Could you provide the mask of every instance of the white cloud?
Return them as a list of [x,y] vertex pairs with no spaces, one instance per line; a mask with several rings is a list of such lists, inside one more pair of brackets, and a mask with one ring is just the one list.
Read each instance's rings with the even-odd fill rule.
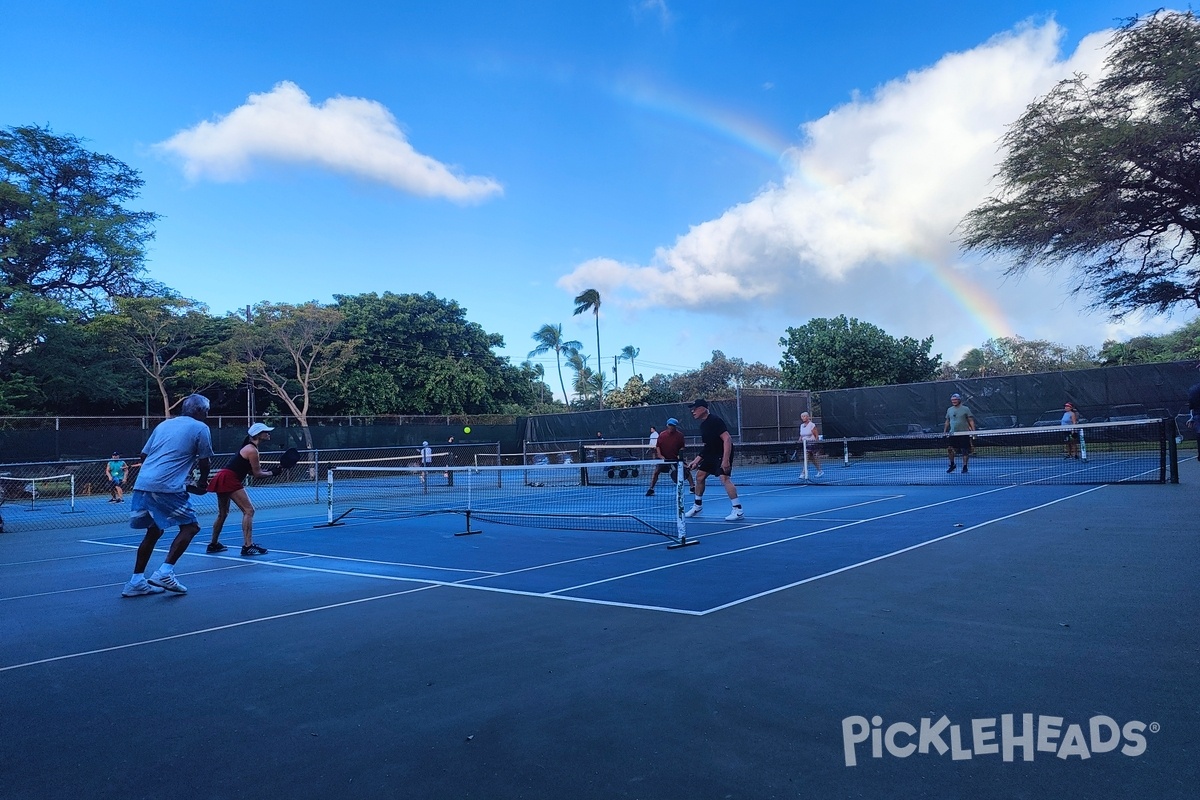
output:
[[1063,30],[1050,22],[1021,28],[895,80],[803,126],[806,142],[789,153],[786,177],[716,218],[696,225],[669,246],[660,247],[647,265],[623,264],[600,258],[583,262],[558,282],[569,293],[589,286],[606,289],[633,307],[664,306],[693,310],[722,310],[745,315],[774,310],[799,325],[812,316],[852,315],[879,325],[894,335],[935,336],[936,346],[948,356],[1005,330],[1032,338],[1092,343],[1104,328],[1103,316],[1082,319],[1061,278],[1037,274],[1005,281],[1002,263],[963,262],[954,231],[964,216],[994,190],[991,181],[1000,160],[999,143],[1006,129],[1031,101],[1076,72],[1097,76],[1101,72],[1109,30],[1086,37],[1068,59],[1058,52]]
[[384,184],[415,195],[465,201],[480,200],[503,191],[501,185],[491,178],[460,175],[432,157],[416,152],[393,116],[384,105],[368,99],[338,96],[316,105],[298,85],[284,80],[269,92],[250,95],[246,103],[214,121],[204,121],[156,145],[162,150],[182,158],[185,173],[189,178],[225,181],[245,178],[257,161],[315,165],[333,171]]
[[640,16],[644,14],[651,14],[658,17],[661,25],[665,28],[669,26],[674,19],[673,15],[667,6],[665,0],[640,0],[634,7],[635,16]]

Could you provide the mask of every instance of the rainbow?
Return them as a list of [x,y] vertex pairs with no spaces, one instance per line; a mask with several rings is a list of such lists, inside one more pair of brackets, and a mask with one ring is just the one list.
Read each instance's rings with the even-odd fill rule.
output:
[[617,83],[609,87],[609,91],[620,100],[667,118],[680,121],[731,142],[775,165],[779,165],[785,152],[794,145],[763,124],[696,98],[654,87],[644,81]]
[[963,272],[948,265],[941,265],[926,261],[918,263],[947,294],[951,299],[959,305],[990,339],[1009,338],[1016,334],[1008,318],[993,296],[968,277]]
[[[696,98],[656,87],[643,80],[632,80],[608,86],[609,91],[618,99],[650,112],[700,129],[732,143],[786,170],[788,179],[799,181],[801,185],[815,190],[837,185],[837,176],[823,176],[815,165],[805,164],[801,158],[788,157],[800,143],[798,133],[796,141],[788,141],[763,124]],[[914,265],[929,276],[936,285],[974,321],[986,338],[1004,338],[1016,335],[1007,316],[994,297],[959,268],[924,259],[914,259]]]

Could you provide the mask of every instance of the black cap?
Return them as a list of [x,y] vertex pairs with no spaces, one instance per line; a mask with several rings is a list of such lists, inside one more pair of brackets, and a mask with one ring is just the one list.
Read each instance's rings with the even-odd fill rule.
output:
[[689,408],[695,408],[699,407],[708,408],[710,403],[705,399],[697,399],[689,405]]

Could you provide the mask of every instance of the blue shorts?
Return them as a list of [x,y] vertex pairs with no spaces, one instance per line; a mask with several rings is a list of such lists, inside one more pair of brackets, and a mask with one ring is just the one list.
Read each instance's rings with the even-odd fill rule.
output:
[[150,492],[134,489],[132,493],[130,512],[130,527],[136,529],[148,529],[153,525],[164,530],[174,527],[198,523],[196,514],[190,503],[190,495],[186,492]]

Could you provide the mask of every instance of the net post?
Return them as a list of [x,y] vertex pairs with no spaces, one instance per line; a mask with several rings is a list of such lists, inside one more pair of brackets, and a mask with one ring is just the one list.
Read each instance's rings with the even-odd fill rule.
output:
[[848,439],[843,439],[844,461],[844,466],[848,467],[850,462],[849,449],[849,444]]
[[1079,452],[1080,460],[1087,461],[1087,451],[1085,431],[1082,428],[1078,429],[1079,439]]
[[327,470],[327,522],[312,526],[316,528],[337,526],[343,524],[340,520],[353,511],[353,508],[347,509],[344,513],[339,516],[335,517],[334,512],[334,472],[335,468],[332,467]]
[[312,472],[314,479],[314,502],[319,503],[320,474],[319,451],[314,449],[312,452],[313,465]]
[[76,513],[76,488],[75,473],[70,473],[70,511],[67,513]]
[[683,487],[686,481],[684,471],[685,467],[683,460],[677,459],[674,472],[675,494],[674,502],[675,514],[675,535],[671,538],[666,548],[673,549],[698,544],[698,539],[688,539],[686,533],[686,520],[684,516],[684,494]]
[[1175,437],[1171,436],[1165,420],[1163,420],[1161,430],[1161,438],[1165,446],[1165,469],[1162,482],[1179,483],[1178,454],[1178,444]]
[[454,536],[460,536],[473,535],[482,533],[482,530],[472,530],[471,525],[471,510],[469,507],[465,512],[465,530],[455,533]]
[[808,463],[807,440],[801,436],[802,466],[801,479],[807,481],[809,477],[808,472]]

